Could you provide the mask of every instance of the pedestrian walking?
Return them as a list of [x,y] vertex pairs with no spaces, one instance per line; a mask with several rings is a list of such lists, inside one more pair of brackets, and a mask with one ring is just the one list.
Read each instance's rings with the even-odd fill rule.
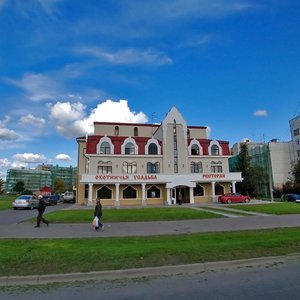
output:
[[46,208],[46,204],[42,196],[43,195],[39,195],[39,202],[37,210],[38,209],[37,223],[35,227],[37,228],[40,227],[40,223],[41,221],[47,225],[47,228],[49,225],[49,221],[47,221],[47,220],[43,218],[43,214],[44,214]]
[[96,202],[96,204],[94,212],[94,217],[97,217],[98,219],[98,221],[95,227],[95,230],[99,230],[100,227],[103,231],[104,230],[104,226],[100,221],[100,220],[102,216],[102,205],[99,199]]

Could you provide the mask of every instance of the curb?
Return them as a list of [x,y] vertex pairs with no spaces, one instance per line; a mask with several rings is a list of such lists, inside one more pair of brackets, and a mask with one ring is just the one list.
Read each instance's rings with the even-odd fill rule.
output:
[[295,253],[284,256],[277,256],[243,259],[231,261],[211,262],[182,265],[156,267],[138,268],[119,270],[105,271],[101,271],[81,273],[54,274],[42,275],[16,276],[10,276],[0,277],[0,286],[7,286],[36,285],[67,282],[82,281],[112,280],[123,279],[131,279],[140,277],[163,276],[169,276],[183,274],[191,274],[222,270],[222,269],[226,270],[234,268],[250,267],[265,267],[271,264],[286,263],[284,262],[300,259],[300,253]]

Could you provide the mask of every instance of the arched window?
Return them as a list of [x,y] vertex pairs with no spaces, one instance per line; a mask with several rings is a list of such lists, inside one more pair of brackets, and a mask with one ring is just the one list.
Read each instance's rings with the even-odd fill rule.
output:
[[108,142],[102,142],[100,148],[100,154],[111,154],[111,150],[110,145]]
[[215,186],[215,195],[223,195],[224,193],[224,187],[217,183]]
[[147,198],[160,198],[160,189],[155,186],[151,186],[147,191]]
[[148,150],[148,154],[153,155],[157,155],[158,153],[158,149],[156,144],[154,143],[150,143],[152,144],[149,144]]
[[133,143],[129,142],[125,145],[125,154],[130,155],[135,154],[135,147]]
[[160,163],[158,162],[154,163],[148,162],[147,165],[147,173],[160,173]]
[[212,145],[211,150],[211,155],[220,155],[219,147],[216,145]]
[[191,155],[199,155],[200,154],[200,150],[198,145],[197,144],[193,144],[191,148]]
[[134,127],[134,136],[138,136],[138,127]]
[[197,162],[195,162],[191,162],[191,173],[201,173],[203,172],[202,163],[200,162],[195,163]]
[[117,126],[115,126],[114,130],[114,134],[115,136],[119,136],[119,127]]
[[137,195],[137,193],[135,189],[131,186],[126,187],[123,191],[123,199],[135,199]]
[[198,184],[196,184],[196,186],[193,190],[194,197],[195,196],[204,196],[204,191],[203,187]]
[[128,174],[135,174],[137,171],[137,163],[135,162],[125,162],[123,163],[123,167],[122,169],[123,173]]
[[112,193],[111,189],[110,189],[106,186],[104,186],[98,190],[97,193],[97,198],[102,199],[112,199]]

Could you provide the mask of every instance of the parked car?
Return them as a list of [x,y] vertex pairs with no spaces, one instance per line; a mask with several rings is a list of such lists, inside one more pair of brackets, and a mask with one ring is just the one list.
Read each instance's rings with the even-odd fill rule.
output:
[[42,198],[45,202],[47,206],[53,205],[57,205],[58,200],[58,196],[54,195],[49,195],[47,196],[43,196],[43,198]]
[[234,203],[239,203],[243,202],[247,203],[250,202],[250,198],[251,197],[247,196],[237,193],[229,193],[222,195],[218,197],[218,202],[223,203],[229,203],[227,204]]
[[21,195],[14,200],[12,204],[13,209],[15,209],[15,210],[20,208],[25,209],[33,209],[38,207],[38,205],[39,201],[35,195]]
[[75,196],[73,192],[65,192],[63,195],[63,201],[64,203],[69,202],[75,202]]
[[282,200],[291,202],[295,202],[300,203],[300,195],[298,194],[294,194],[290,193],[292,194],[286,194],[282,195]]

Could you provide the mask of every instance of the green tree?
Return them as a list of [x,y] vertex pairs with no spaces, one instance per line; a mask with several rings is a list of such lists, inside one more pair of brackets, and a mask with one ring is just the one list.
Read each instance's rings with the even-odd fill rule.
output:
[[18,181],[15,185],[13,189],[14,191],[18,193],[22,193],[25,189],[25,186],[23,181]]
[[54,193],[63,193],[65,190],[65,185],[63,180],[59,178],[56,178],[54,182]]
[[242,173],[243,181],[239,186],[240,190],[241,193],[247,195],[252,195],[254,191],[254,187],[253,182],[251,178],[251,173],[250,156],[249,158],[247,143],[246,145],[245,143],[241,145],[241,149],[239,154],[238,154],[236,167],[236,171],[237,171]]
[[4,191],[4,181],[1,177],[0,179],[0,193],[1,195]]
[[291,180],[293,188],[293,191],[297,193],[300,193],[300,160],[299,160],[292,166],[291,173],[292,177]]
[[264,190],[268,182],[268,175],[266,171],[262,166],[256,165],[251,165],[249,168],[249,176],[248,180],[249,184],[253,189],[253,194],[258,195],[263,195],[265,194],[265,190]]

